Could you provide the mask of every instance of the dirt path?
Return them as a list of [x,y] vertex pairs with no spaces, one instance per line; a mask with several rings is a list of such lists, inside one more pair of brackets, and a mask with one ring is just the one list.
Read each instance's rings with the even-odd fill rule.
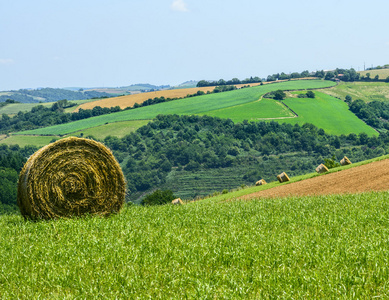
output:
[[242,199],[283,197],[292,196],[319,195],[335,194],[356,193],[371,191],[378,191],[389,190],[389,159],[376,162],[338,172],[316,177],[298,182],[282,185],[266,190],[243,196]]

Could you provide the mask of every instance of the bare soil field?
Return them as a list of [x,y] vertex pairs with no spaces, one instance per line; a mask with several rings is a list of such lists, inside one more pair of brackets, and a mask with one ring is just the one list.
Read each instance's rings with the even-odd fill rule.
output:
[[277,187],[262,191],[243,196],[241,199],[264,198],[279,198],[293,196],[324,195],[333,194],[342,194],[353,193],[351,194],[373,191],[380,191],[389,190],[389,159],[384,159],[386,160],[379,161],[356,167],[334,173],[324,175],[293,183],[281,185]]

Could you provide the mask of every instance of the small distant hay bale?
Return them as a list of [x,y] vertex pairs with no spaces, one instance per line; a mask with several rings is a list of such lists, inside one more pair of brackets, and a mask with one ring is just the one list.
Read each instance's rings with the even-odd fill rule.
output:
[[350,160],[345,156],[344,157],[340,162],[341,165],[343,166],[352,164]]
[[179,198],[172,200],[172,204],[175,205],[183,205],[184,204],[182,200]]
[[285,172],[282,173],[277,176],[278,181],[281,183],[285,182],[290,181],[290,180],[288,176]]
[[316,168],[316,172],[319,173],[324,173],[329,171],[327,167],[323,164],[321,164]]
[[264,185],[268,183],[263,179],[262,179],[258,181],[257,181],[255,185],[258,186]]
[[121,168],[109,149],[100,143],[87,139],[69,137],[50,144],[40,149],[29,158],[19,176],[17,202],[22,215],[27,219],[52,219],[85,215],[84,214],[105,216],[118,211],[122,208],[125,200],[125,180]]

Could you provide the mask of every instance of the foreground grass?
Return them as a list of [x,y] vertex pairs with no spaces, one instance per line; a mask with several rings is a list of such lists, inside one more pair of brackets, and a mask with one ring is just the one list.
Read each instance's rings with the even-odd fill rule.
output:
[[27,298],[95,299],[132,298],[201,298],[358,298],[388,297],[389,271],[389,192],[344,196],[311,197],[253,201],[233,201],[221,203],[193,203],[183,206],[142,207],[134,206],[126,208],[121,214],[106,218],[88,218],[42,222],[26,222],[19,216],[0,216],[0,297],[4,299]]

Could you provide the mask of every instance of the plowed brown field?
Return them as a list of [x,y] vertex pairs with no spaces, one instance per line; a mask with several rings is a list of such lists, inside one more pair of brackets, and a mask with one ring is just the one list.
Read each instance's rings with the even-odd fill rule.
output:
[[264,198],[278,198],[292,196],[323,195],[335,194],[358,193],[372,191],[380,191],[389,190],[389,159],[375,162],[349,169],[312,178],[294,183],[286,184],[266,190],[243,196],[241,199]]

